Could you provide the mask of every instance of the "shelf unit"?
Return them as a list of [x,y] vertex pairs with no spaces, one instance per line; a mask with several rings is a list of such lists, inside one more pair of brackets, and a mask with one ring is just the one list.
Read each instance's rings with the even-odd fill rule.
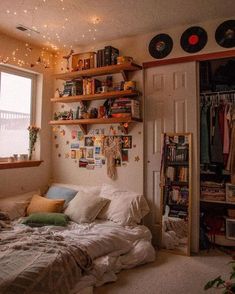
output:
[[[121,73],[125,81],[128,80],[128,73],[142,69],[141,66],[134,63],[122,63],[124,64],[112,65],[103,67],[95,68],[84,70],[65,73],[55,75],[55,79],[68,80],[73,80],[79,78],[93,77],[105,75]],[[82,95],[62,97],[54,97],[49,100],[54,103],[71,103],[100,100],[116,98],[127,97],[136,97],[140,95],[140,91],[128,90],[122,91],[113,91],[88,95]],[[79,125],[84,134],[87,134],[88,130],[88,125],[95,124],[127,124],[141,122],[143,121],[140,119],[136,119],[129,116],[125,117],[113,118],[87,119],[65,120],[56,120],[48,122],[51,125]]]
[[126,81],[128,72],[136,71],[142,69],[142,66],[138,65],[134,63],[122,63],[124,64],[113,65],[102,67],[89,69],[85,70],[70,72],[59,74],[54,75],[56,79],[68,80],[75,79],[80,77],[81,78],[89,77],[106,75],[120,73],[122,74],[124,80]]
[[84,134],[87,134],[87,125],[92,124],[114,124],[118,123],[119,124],[124,123],[128,123],[141,122],[142,120],[129,117],[125,117],[123,118],[105,118],[97,119],[99,118],[93,119],[88,119],[70,120],[58,120],[50,121],[49,124],[52,125],[79,125],[82,130]]
[[[182,248],[181,245],[167,251],[172,253],[179,254],[190,255],[191,225],[191,213],[192,173],[192,137],[191,133],[164,133],[163,138],[162,164],[161,171],[161,196],[162,230],[165,229],[165,221],[174,222],[178,223],[177,219],[181,219],[180,224],[188,234],[182,239],[186,238],[186,243]],[[167,235],[167,230],[162,232]],[[169,208],[169,215],[166,213]]]
[[69,103],[87,101],[102,100],[110,98],[119,98],[124,96],[129,97],[137,96],[140,95],[140,92],[131,90],[124,90],[122,91],[112,91],[103,93],[87,95],[70,96],[64,97],[55,98],[51,98],[51,102],[58,103]]

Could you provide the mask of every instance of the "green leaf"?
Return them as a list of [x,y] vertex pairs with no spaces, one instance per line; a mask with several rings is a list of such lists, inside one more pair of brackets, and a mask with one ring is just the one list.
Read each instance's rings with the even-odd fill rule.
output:
[[220,276],[216,278],[215,279],[210,281],[204,286],[204,290],[207,290],[213,287],[216,283],[220,283],[220,284],[224,282],[221,278],[221,276]]
[[235,277],[235,272],[231,272],[230,279],[234,279]]

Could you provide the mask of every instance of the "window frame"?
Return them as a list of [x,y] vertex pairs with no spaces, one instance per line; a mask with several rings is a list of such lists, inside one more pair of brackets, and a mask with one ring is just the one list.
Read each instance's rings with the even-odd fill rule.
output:
[[[36,105],[37,85],[37,74],[11,66],[5,65],[0,64],[0,91],[1,89],[1,72],[27,78],[31,79],[31,92],[30,111],[30,125],[35,125],[36,121]],[[4,157],[0,156],[0,159],[6,158],[7,162],[10,157]],[[2,163],[6,163],[6,161],[1,161],[0,164]],[[11,165],[15,163],[18,163],[16,162],[11,162]],[[29,146],[29,141],[28,144]],[[1,92],[0,94],[1,96]],[[0,168],[1,170],[1,166]]]

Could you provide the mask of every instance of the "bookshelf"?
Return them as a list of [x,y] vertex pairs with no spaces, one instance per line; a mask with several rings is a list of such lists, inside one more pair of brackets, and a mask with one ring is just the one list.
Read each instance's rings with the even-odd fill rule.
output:
[[[65,81],[78,79],[79,78],[84,78],[100,76],[121,73],[125,82],[128,80],[128,73],[142,69],[143,68],[139,65],[129,62],[126,63],[113,65],[83,70],[58,74],[54,75],[56,79],[66,80]],[[127,97],[137,97],[141,95],[140,91],[134,90],[122,90],[120,91],[111,91],[86,95],[80,95],[61,97],[54,97],[50,99],[52,103],[85,103],[89,101],[102,100],[118,98]],[[128,115],[121,117],[98,118],[84,119],[64,119],[53,120],[48,123],[51,125],[79,125],[84,134],[87,134],[88,130],[88,125],[95,124],[122,124],[128,125],[134,123],[142,122],[142,119],[134,118]],[[125,128],[127,134],[128,130],[129,129]]]
[[138,70],[142,70],[142,66],[138,65],[137,64],[128,62],[128,63],[119,64],[101,67],[88,69],[87,70],[83,70],[58,74],[54,75],[56,79],[66,80],[70,80],[75,79],[80,77],[81,78],[98,76],[114,74],[121,73],[123,77],[123,78],[126,82],[128,77],[128,72],[136,71]]
[[[164,133],[162,143],[163,141],[161,176],[161,201],[162,223],[162,246],[167,248],[166,239],[166,235],[169,239],[171,237],[168,231],[173,230],[178,240],[178,245],[168,251],[176,254],[181,253],[179,254],[190,255],[191,217],[191,196],[192,160],[191,156],[192,150],[192,137],[191,133]],[[183,243],[182,245],[181,240],[185,240]]]

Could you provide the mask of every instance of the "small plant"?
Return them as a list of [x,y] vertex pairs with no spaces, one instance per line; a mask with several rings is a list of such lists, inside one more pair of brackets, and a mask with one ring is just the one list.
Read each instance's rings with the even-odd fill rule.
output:
[[37,127],[33,125],[31,125],[28,127],[29,135],[29,160],[33,159],[32,158],[32,153],[34,149],[35,144],[37,140],[38,133],[40,129]]
[[229,280],[226,281],[221,278],[221,276],[219,276],[213,280],[209,281],[204,287],[204,290],[207,290],[213,288],[224,290],[222,292],[222,294],[234,294],[235,292],[235,280],[234,282],[235,276],[235,261],[233,261],[229,263],[233,264],[232,265],[232,273],[231,271]]

